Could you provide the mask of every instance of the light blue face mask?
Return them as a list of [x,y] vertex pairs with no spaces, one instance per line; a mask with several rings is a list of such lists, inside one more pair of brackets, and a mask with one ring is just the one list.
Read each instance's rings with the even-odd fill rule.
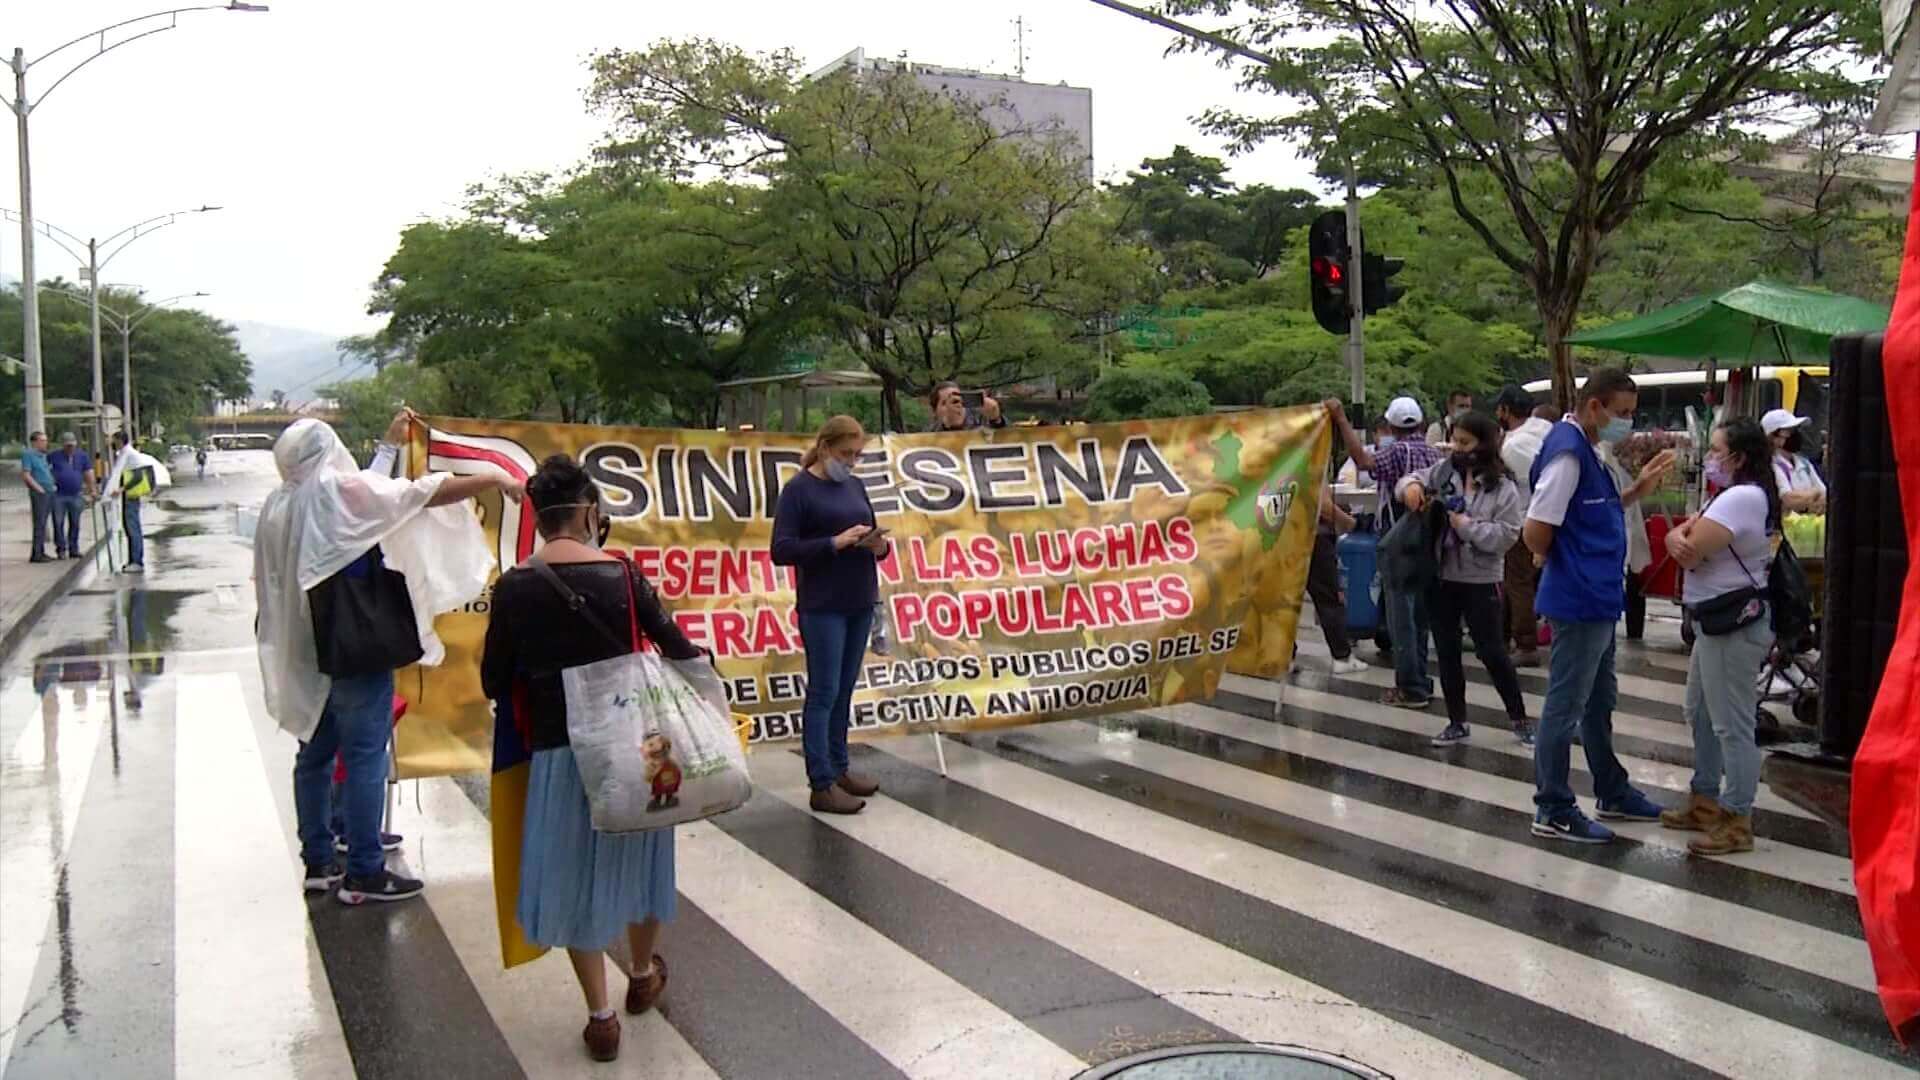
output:
[[1618,443],[1630,436],[1633,432],[1633,421],[1629,418],[1615,417],[1610,418],[1601,428],[1599,435],[1601,441],[1607,443]]
[[1376,442],[1376,448],[1382,451],[1386,450],[1397,442],[1397,437],[1390,435],[1378,436]]
[[835,483],[843,483],[852,477],[852,470],[849,465],[838,459],[829,459],[825,465],[828,478]]

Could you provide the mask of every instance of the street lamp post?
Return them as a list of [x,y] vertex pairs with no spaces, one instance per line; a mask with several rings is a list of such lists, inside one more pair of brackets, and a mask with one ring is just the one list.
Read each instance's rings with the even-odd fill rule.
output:
[[[45,427],[44,379],[34,263],[34,230],[29,149],[29,115],[62,83],[97,57],[138,39],[175,28],[179,14],[208,10],[266,12],[269,6],[235,1],[231,3],[202,5],[160,11],[109,25],[71,40],[30,61],[22,48],[16,47],[8,63],[14,75],[14,93],[8,104],[16,117],[21,238],[23,330],[27,429],[36,431]],[[95,51],[57,76],[36,101],[28,96],[26,81],[28,70],[89,39],[97,42]],[[125,29],[127,36],[108,44],[106,35]],[[168,20],[165,25],[146,25],[162,19]]]
[[168,305],[184,299],[205,297],[212,294],[205,291],[181,294],[148,304],[137,316],[97,303],[97,291],[81,294],[55,286],[41,285],[41,290],[57,292],[76,300],[87,300],[94,306],[95,318],[105,316],[112,327],[120,332],[122,347],[123,385],[123,419],[131,436],[138,431],[134,408],[135,402],[132,386],[130,358],[131,354],[131,338],[134,329]]
[[[217,206],[205,205],[195,208],[156,215],[121,230],[102,241],[90,238],[84,242],[86,250],[85,265],[81,270],[89,284],[92,384],[92,404],[96,421],[96,440],[102,443],[93,449],[103,449],[105,434],[98,422],[104,415],[104,362],[101,338],[99,292],[100,273],[114,257],[135,241],[189,214],[212,212],[222,208]],[[37,228],[76,259],[81,259],[80,253],[62,240],[62,235],[76,244],[83,243],[77,236],[48,222],[38,222]],[[122,424],[131,424],[131,416],[123,414]],[[35,316],[37,325],[37,290],[25,290],[35,293]],[[12,215],[12,211],[0,209],[0,215]],[[29,419],[29,430],[35,430],[33,422]],[[102,256],[102,248],[110,249]]]

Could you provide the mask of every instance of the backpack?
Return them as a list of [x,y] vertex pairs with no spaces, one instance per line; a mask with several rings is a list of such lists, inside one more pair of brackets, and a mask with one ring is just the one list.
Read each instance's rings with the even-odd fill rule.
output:
[[1795,647],[1810,630],[1813,618],[1811,585],[1804,568],[1784,534],[1770,567],[1766,589],[1772,616],[1771,623],[1777,640],[1789,648]]
[[1445,526],[1443,503],[1439,495],[1454,479],[1450,463],[1442,462],[1430,472],[1429,496],[1426,509],[1421,513],[1402,512],[1379,541],[1377,559],[1383,583],[1396,589],[1410,591],[1426,588],[1438,579],[1440,567],[1438,548]]

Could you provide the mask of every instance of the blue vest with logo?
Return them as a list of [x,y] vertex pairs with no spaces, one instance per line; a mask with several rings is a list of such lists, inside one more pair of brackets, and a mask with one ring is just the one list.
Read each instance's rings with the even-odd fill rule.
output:
[[1531,469],[1531,481],[1536,489],[1546,465],[1563,454],[1573,454],[1580,470],[1578,483],[1547,555],[1536,599],[1536,611],[1540,616],[1567,621],[1612,623],[1624,610],[1624,579],[1627,544],[1622,505],[1616,484],[1580,427],[1562,420],[1547,435]]

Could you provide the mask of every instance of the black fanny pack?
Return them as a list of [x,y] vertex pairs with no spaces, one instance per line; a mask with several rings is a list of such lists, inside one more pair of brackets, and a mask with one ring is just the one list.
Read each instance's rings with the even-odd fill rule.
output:
[[1730,634],[1757,621],[1767,613],[1767,606],[1761,590],[1757,588],[1741,588],[1687,607],[1697,632],[1709,636],[1721,636]]

